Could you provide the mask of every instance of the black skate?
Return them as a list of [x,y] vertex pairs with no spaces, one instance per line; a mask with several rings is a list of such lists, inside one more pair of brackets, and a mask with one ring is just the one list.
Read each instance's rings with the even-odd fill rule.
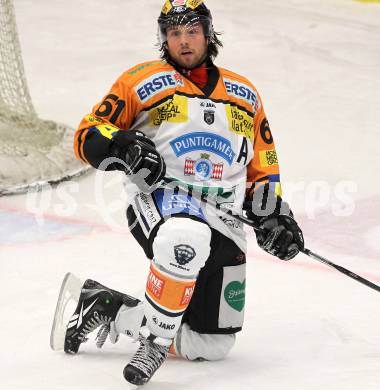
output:
[[[78,352],[80,345],[88,340],[87,335],[100,327],[96,340],[97,347],[102,347],[110,331],[110,324],[115,318],[120,307],[124,304],[130,307],[137,306],[140,300],[114,290],[110,289],[91,279],[86,280],[82,287],[78,290],[78,279],[73,275],[69,273],[64,279],[57,305],[51,336],[51,347],[55,350],[64,349],[66,353],[75,354]],[[76,309],[68,323],[66,328],[64,328],[63,319],[63,314],[69,299],[77,301]]]
[[[123,374],[126,380],[132,384],[137,385],[143,385],[148,382],[156,371],[163,363],[166,360],[171,342],[171,340],[147,336],[140,334],[139,338],[140,346],[129,363],[124,369]],[[149,331],[145,328],[145,333],[142,327],[141,333],[149,336]]]

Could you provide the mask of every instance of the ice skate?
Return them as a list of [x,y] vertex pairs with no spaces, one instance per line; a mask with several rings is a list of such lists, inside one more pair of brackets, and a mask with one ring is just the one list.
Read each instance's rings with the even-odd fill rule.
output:
[[[129,307],[137,306],[140,300],[114,290],[108,288],[93,280],[89,279],[82,285],[79,279],[70,273],[66,275],[62,285],[56,309],[51,335],[50,343],[53,350],[60,350],[64,349],[66,353],[75,354],[78,352],[80,345],[88,340],[87,336],[96,329],[100,327],[96,340],[96,345],[101,349],[110,331],[110,323],[114,321],[120,307],[124,304]],[[77,301],[76,308],[68,323],[64,319],[64,314],[69,301]]]
[[166,359],[169,351],[171,340],[151,336],[147,328],[142,328],[139,338],[140,346],[131,360],[124,369],[123,374],[126,380],[131,384],[140,386],[146,384],[157,370],[163,363]]

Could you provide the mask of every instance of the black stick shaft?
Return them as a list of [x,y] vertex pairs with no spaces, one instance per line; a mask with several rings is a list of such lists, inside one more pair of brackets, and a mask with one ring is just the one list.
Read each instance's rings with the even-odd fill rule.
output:
[[379,286],[364,278],[345,268],[332,262],[321,256],[315,253],[310,250],[305,248],[302,252],[311,258],[323,263],[337,270],[342,273],[359,282],[379,292],[380,292],[380,286]]

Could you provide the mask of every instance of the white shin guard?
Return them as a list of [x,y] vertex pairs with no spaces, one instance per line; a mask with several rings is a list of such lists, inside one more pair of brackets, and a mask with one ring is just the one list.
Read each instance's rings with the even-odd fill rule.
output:
[[116,342],[119,334],[124,334],[136,340],[140,330],[144,316],[150,332],[156,336],[168,339],[173,339],[181,325],[183,315],[191,299],[195,286],[196,279],[200,270],[205,264],[210,252],[211,231],[208,225],[188,218],[171,218],[160,227],[153,243],[154,260],[151,265],[151,269],[148,278],[146,293],[146,300],[135,307],[121,306],[115,320],[111,325],[110,340]]
[[181,324],[182,317],[189,303],[195,287],[195,283],[200,270],[205,264],[210,252],[211,230],[207,224],[188,218],[171,218],[161,225],[153,242],[153,250],[154,258],[148,278],[146,293],[146,299],[144,303],[144,313],[147,320],[147,326],[154,335],[164,338],[173,339]]

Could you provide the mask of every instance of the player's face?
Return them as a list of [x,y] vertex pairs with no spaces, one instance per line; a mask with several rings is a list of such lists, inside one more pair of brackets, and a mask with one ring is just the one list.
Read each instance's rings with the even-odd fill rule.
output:
[[190,26],[183,26],[181,25],[169,28],[167,31],[167,42],[169,55],[176,63],[185,68],[190,69],[196,66],[205,60],[207,55],[207,49],[208,43],[203,31],[203,28],[201,24],[197,24]]

